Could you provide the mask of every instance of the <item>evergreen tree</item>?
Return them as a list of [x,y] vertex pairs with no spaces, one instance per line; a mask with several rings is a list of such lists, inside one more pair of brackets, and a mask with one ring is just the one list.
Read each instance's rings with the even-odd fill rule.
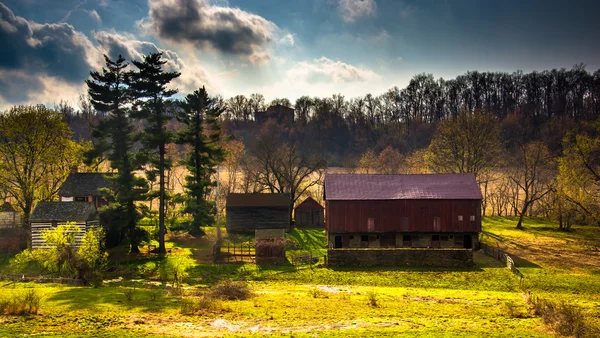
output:
[[135,176],[134,171],[141,168],[140,158],[134,154],[132,150],[134,143],[134,130],[129,116],[127,107],[132,101],[131,93],[127,85],[127,73],[125,69],[128,65],[122,55],[114,62],[105,55],[106,67],[100,72],[91,72],[92,79],[86,82],[93,107],[98,111],[109,113],[108,118],[101,120],[91,135],[97,140],[92,151],[87,154],[89,159],[95,158],[101,155],[106,155],[113,170],[117,170],[117,174],[108,177],[116,183],[112,196],[113,202],[101,211],[101,217],[109,227],[107,239],[109,245],[117,245],[125,237],[129,238],[131,246],[130,252],[135,253],[139,252],[138,246],[142,240],[144,232],[137,228],[137,222],[140,218],[140,214],[134,202],[141,200],[147,189],[145,180]]
[[216,183],[212,179],[212,175],[216,173],[216,166],[224,160],[224,151],[220,143],[221,127],[218,118],[225,109],[215,104],[215,100],[211,98],[203,87],[187,95],[184,101],[180,103],[182,110],[178,111],[177,119],[187,127],[177,135],[177,143],[190,145],[191,149],[184,162],[190,174],[186,178],[185,188],[190,192],[186,201],[185,212],[193,215],[193,220],[189,232],[194,235],[203,235],[200,226],[213,223],[216,203],[206,200]]
[[167,99],[177,93],[177,90],[167,89],[167,85],[182,74],[174,72],[167,72],[162,68],[166,61],[161,60],[163,53],[153,53],[144,57],[143,61],[131,61],[137,70],[130,73],[130,86],[134,96],[135,118],[145,120],[147,125],[141,138],[146,148],[149,152],[152,169],[159,177],[159,254],[166,253],[164,238],[165,232],[165,172],[170,165],[166,158],[166,145],[172,141],[172,134],[165,128],[171,118],[167,111]]

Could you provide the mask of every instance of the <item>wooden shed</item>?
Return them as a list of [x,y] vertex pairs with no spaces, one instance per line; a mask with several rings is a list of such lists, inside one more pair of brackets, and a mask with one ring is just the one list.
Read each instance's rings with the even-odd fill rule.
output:
[[330,248],[472,248],[477,246],[478,234],[481,230],[481,193],[473,173],[459,174],[391,175],[346,174],[326,175],[325,184],[326,212],[327,216],[326,225]]
[[10,203],[6,202],[0,206],[0,228],[9,228],[18,227],[21,222],[21,217],[20,213],[16,211]]
[[299,228],[324,228],[324,207],[312,198],[308,197],[300,204],[296,207],[294,211],[295,221],[295,226]]
[[264,194],[260,193],[242,194],[232,193],[227,196],[226,205],[226,230],[232,232],[253,232],[258,229],[289,229],[290,205],[290,198],[289,194]]
[[98,209],[108,203],[105,200],[99,191],[104,188],[109,188],[115,184],[111,182],[108,177],[112,173],[81,173],[73,169],[65,181],[61,186],[58,191],[61,202],[92,202]]
[[42,235],[42,231],[51,229],[60,225],[73,222],[80,230],[75,234],[75,242],[76,246],[80,244],[81,240],[88,229],[99,226],[99,218],[96,208],[92,202],[39,202],[30,217],[32,246],[33,249],[47,247]]

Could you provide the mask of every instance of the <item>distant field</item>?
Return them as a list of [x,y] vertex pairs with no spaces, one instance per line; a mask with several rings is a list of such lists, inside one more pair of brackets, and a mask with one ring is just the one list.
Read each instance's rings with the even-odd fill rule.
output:
[[[168,258],[189,257],[192,261],[184,290],[185,299],[199,296],[215,283],[223,279],[247,280],[255,296],[246,300],[219,302],[218,308],[193,315],[180,314],[182,297],[142,282],[113,282],[99,288],[29,283],[12,285],[0,284],[0,298],[32,288],[44,295],[39,315],[29,316],[0,316],[0,336],[83,337],[201,337],[226,336],[257,337],[267,334],[276,337],[378,337],[382,336],[431,337],[551,337],[552,333],[526,304],[517,278],[499,262],[478,252],[474,253],[476,267],[460,269],[331,269],[318,265],[259,267],[253,264],[210,264],[209,253],[216,236],[215,228],[206,228],[208,235],[200,240],[181,234],[171,234],[168,244],[170,251]],[[525,276],[525,285],[538,294],[572,302],[585,309],[588,316],[597,318],[600,307],[600,286],[593,243],[599,238],[597,228],[576,228],[572,234],[553,230],[554,224],[536,220],[527,220],[525,231],[512,230],[516,220],[503,218],[485,218],[483,241],[492,245],[496,242],[519,258],[517,264]],[[111,256],[116,270],[106,277],[144,278],[148,280],[161,280],[160,270],[148,270],[162,260],[157,257],[128,258],[123,249],[112,250]],[[288,252],[288,257],[302,253],[325,254],[324,230],[293,230],[288,236],[293,249]],[[233,235],[231,242],[242,242],[248,238]],[[131,301],[126,298],[126,293],[133,294]]]

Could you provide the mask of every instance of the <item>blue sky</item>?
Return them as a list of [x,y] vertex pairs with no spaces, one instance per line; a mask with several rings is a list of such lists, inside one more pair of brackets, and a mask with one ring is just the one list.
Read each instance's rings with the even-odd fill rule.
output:
[[213,93],[228,97],[238,94],[262,93],[269,100],[279,96],[293,100],[302,95],[323,96],[339,93],[352,97],[368,93],[379,94],[393,86],[405,86],[414,74],[431,73],[436,77],[452,78],[469,70],[491,71],[540,70],[569,67],[584,62],[590,71],[600,68],[600,21],[595,18],[600,11],[600,1],[510,0],[495,1],[473,0],[299,0],[295,1],[263,0],[0,0],[0,45],[4,50],[0,55],[0,109],[16,104],[31,103],[51,104],[64,98],[74,104],[79,93],[85,93],[84,81],[91,70],[101,66],[104,52],[113,57],[119,54],[135,59],[148,52],[164,51],[169,68],[184,73],[173,85],[185,94],[204,84]]

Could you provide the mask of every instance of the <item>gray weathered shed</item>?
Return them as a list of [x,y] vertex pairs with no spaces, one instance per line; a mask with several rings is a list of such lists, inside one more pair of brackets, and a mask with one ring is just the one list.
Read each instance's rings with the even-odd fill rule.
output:
[[92,227],[99,227],[99,217],[96,208],[92,202],[39,202],[30,217],[32,244],[33,249],[47,246],[42,235],[42,231],[51,229],[57,226],[72,222],[80,229],[75,235],[75,242],[78,246],[86,231]]
[[290,209],[290,198],[289,194],[264,194],[260,193],[244,194],[239,194],[233,193],[228,195],[226,203],[226,225],[227,231],[236,232],[247,232],[254,231],[258,229],[288,229],[290,225],[289,223]]
[[17,227],[21,222],[21,217],[20,213],[16,211],[10,203],[6,202],[0,206],[0,228],[8,228]]

